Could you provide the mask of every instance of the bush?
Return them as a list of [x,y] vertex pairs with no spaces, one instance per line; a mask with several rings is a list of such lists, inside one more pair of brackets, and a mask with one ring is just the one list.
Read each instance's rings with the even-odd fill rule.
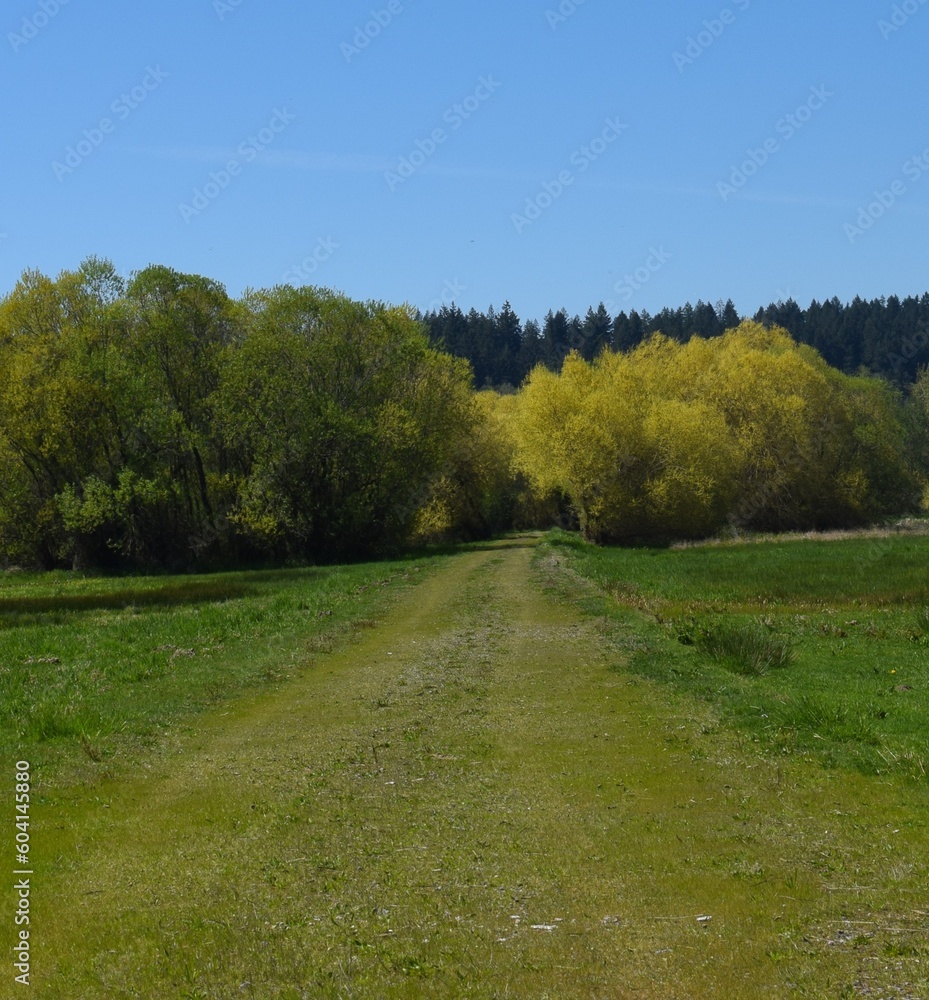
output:
[[606,351],[592,363],[570,354],[559,376],[539,366],[519,395],[515,422],[516,464],[542,496],[559,489],[569,496],[585,539],[601,543],[705,537],[727,525],[755,530],[825,529],[855,526],[918,508],[920,484],[911,466],[901,398],[878,378],[845,375],[829,366],[814,349],[795,343],[786,332],[747,322],[712,341],[696,337],[683,345],[657,334],[627,355]]

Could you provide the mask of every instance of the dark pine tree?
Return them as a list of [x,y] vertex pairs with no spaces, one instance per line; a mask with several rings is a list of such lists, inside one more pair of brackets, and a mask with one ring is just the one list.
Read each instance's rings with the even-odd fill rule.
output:
[[590,361],[597,356],[606,348],[611,347],[613,322],[603,302],[601,301],[596,310],[589,308],[583,324],[584,342],[583,356]]
[[614,349],[625,353],[633,350],[645,339],[646,329],[639,312],[633,311],[628,317],[625,312],[621,313],[614,319],[613,326],[612,340]]
[[496,317],[495,339],[496,349],[493,384],[500,386],[504,385],[517,386],[520,382],[519,359],[522,337],[522,325],[519,319],[507,300]]
[[497,352],[496,345],[496,314],[492,306],[485,315],[472,308],[467,315],[468,329],[468,348],[464,356],[470,358],[474,371],[474,380],[477,387],[482,388],[495,385],[495,364]]
[[719,316],[716,309],[708,303],[698,300],[697,304],[693,311],[692,325],[688,333],[704,338],[711,338],[721,333],[722,329]]
[[523,327],[520,347],[517,364],[520,385],[527,376],[542,360],[542,335],[538,322],[534,320],[528,320]]
[[542,359],[544,364],[554,371],[559,371],[565,358],[571,349],[569,338],[569,323],[567,313],[562,309],[556,313],[548,312],[545,318],[542,329]]
[[716,309],[719,321],[720,331],[724,331],[738,327],[741,323],[741,319],[731,298],[724,303],[720,300],[717,302]]

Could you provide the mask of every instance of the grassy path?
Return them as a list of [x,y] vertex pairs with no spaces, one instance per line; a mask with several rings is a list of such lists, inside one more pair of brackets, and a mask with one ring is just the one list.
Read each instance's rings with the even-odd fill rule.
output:
[[926,997],[926,957],[915,934],[924,905],[926,832],[908,820],[895,784],[768,761],[717,728],[707,709],[623,672],[618,652],[597,624],[543,586],[545,569],[532,570],[535,538],[509,540],[458,556],[413,589],[357,642],[315,660],[301,676],[272,693],[247,696],[211,714],[144,778],[107,784],[37,815],[35,924],[34,995],[40,998],[377,998],[408,997],[615,998]]

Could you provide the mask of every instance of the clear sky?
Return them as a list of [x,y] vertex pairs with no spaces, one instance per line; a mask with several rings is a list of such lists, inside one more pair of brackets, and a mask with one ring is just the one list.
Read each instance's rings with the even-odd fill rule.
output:
[[326,285],[356,297],[428,307],[453,298],[464,309],[509,301],[524,320],[561,307],[580,313],[603,300],[614,313],[732,297],[741,313],[791,295],[805,307],[814,298],[921,294],[929,290],[929,124],[925,111],[929,64],[929,4],[924,0],[592,0],[473,0],[463,3],[417,0],[157,0],[8,0],[0,14],[5,184],[0,189],[0,292],[9,291],[25,267],[55,275],[92,254],[110,258],[124,276],[153,262],[216,278],[233,294],[286,281]]

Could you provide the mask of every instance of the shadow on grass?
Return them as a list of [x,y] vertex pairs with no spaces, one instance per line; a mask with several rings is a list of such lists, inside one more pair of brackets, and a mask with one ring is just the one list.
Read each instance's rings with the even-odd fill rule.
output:
[[464,554],[469,552],[523,549],[532,549],[536,547],[543,536],[543,532],[524,532],[510,535],[496,536],[492,539],[464,542],[450,542],[421,546],[410,550],[404,557],[409,560],[424,557]]
[[173,606],[214,601],[224,601],[249,596],[257,592],[255,587],[241,582],[221,581],[192,581],[188,583],[173,584],[153,589],[126,588],[105,593],[46,595],[33,597],[23,596],[0,599],[0,616],[106,609],[121,609],[132,606]]

